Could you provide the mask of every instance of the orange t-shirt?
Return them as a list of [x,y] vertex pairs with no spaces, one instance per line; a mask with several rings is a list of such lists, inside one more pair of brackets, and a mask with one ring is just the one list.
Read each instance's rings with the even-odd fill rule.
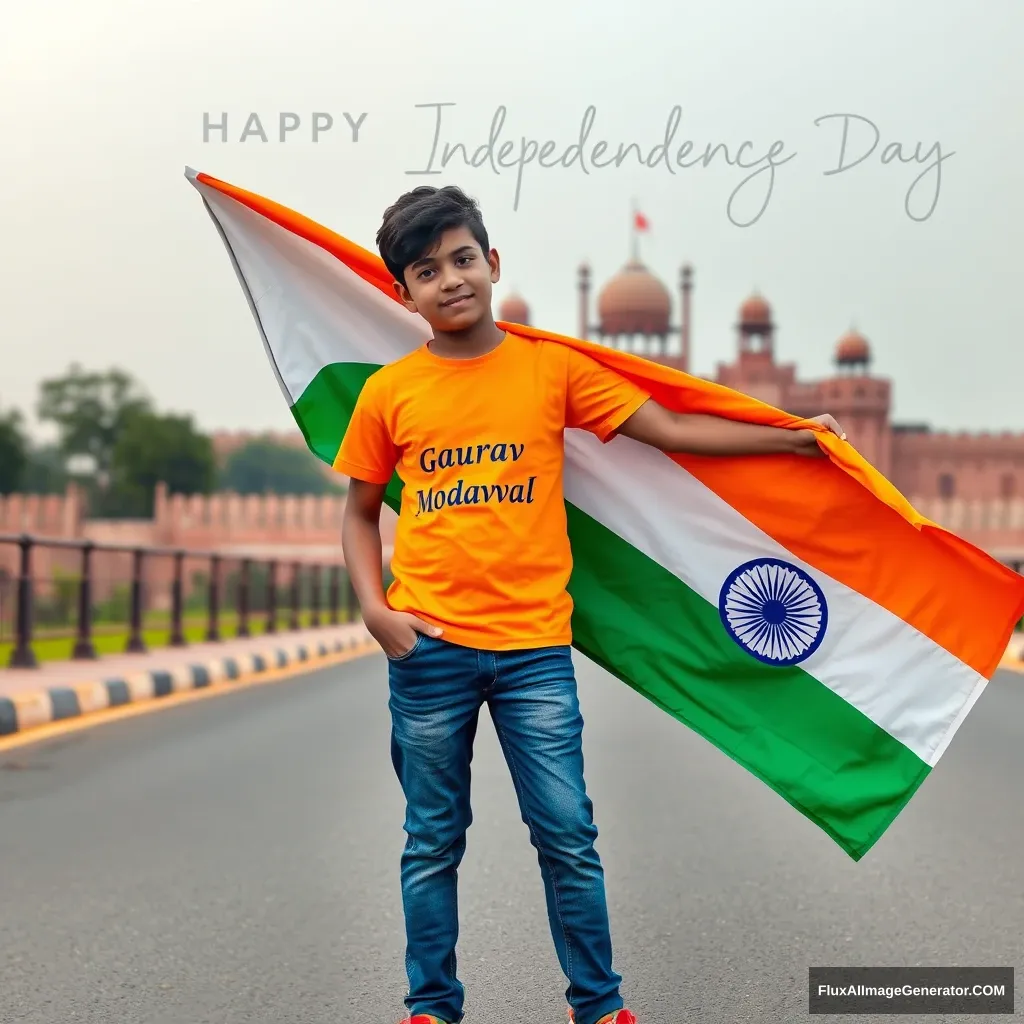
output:
[[645,392],[584,354],[557,343],[531,340],[508,332],[502,342],[487,355],[465,360],[440,358],[424,346],[371,375],[362,390],[334,467],[354,479],[386,484],[396,471],[404,484],[391,567],[394,579],[387,595],[389,606],[442,628],[444,638],[457,644],[493,651],[569,644],[573,603],[566,589],[572,566],[563,495],[564,428],[584,428],[605,442],[649,398]]

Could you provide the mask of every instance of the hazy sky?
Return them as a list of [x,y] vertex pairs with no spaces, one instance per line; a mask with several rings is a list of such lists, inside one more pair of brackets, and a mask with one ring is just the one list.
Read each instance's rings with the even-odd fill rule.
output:
[[[878,2],[719,0],[699,5],[667,0],[521,0],[507,6],[452,0],[442,5],[318,0],[51,0],[5,7],[0,53],[2,371],[0,405],[33,410],[38,382],[78,360],[89,368],[123,367],[139,378],[164,410],[193,411],[203,428],[288,428],[292,423],[220,240],[183,171],[186,164],[278,200],[371,248],[382,210],[415,184],[457,182],[477,197],[506,270],[495,299],[517,287],[531,304],[536,324],[575,334],[577,266],[589,259],[598,287],[628,259],[632,198],[652,222],[641,256],[674,292],[680,263],[693,263],[693,370],[706,375],[734,353],[736,307],[756,287],[770,300],[778,323],[777,354],[809,379],[829,373],[834,340],[854,322],[874,346],[874,371],[895,380],[895,417],[952,429],[1024,430],[1024,351],[1018,307],[1024,226],[1021,38],[1024,16],[1021,0]],[[577,141],[587,107],[596,109],[587,147],[638,143],[645,155],[663,141],[673,107],[681,109],[669,158],[689,139],[689,161],[717,143],[728,147],[706,167],[638,167],[635,155],[620,168],[525,166],[517,193],[517,170],[467,167],[460,154],[440,176],[407,175],[428,165],[435,129],[433,103],[445,103],[440,140],[473,151],[486,142],[497,110],[507,108],[498,143],[553,140],[552,160]],[[878,143],[869,158],[840,174],[842,113],[877,125]],[[853,164],[876,138],[868,122],[851,120],[844,163]],[[251,112],[257,114],[269,141],[240,140]],[[300,126],[279,142],[281,113],[297,113]],[[313,114],[331,116],[334,125],[312,142]],[[775,146],[775,165],[742,185]],[[203,118],[228,125],[203,142]],[[904,158],[882,163],[883,150],[896,142]]]

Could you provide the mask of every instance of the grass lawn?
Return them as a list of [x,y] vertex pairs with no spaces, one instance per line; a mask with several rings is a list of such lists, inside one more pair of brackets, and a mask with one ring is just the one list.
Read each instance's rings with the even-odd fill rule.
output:
[[[62,630],[58,633],[42,631],[36,633],[32,646],[38,661],[70,660],[75,644],[75,630]],[[131,630],[128,626],[103,624],[94,627],[92,637],[94,648],[99,656],[124,653]],[[157,621],[148,621],[144,624],[143,641],[151,649],[169,646],[170,634],[168,615],[154,616]],[[183,623],[183,632],[189,644],[205,642],[207,626],[206,615],[186,618]],[[237,614],[227,613],[219,617],[218,626],[221,639],[227,640],[237,636]],[[266,623],[265,614],[257,614],[249,617],[249,631],[252,636],[263,635]],[[0,641],[0,668],[7,668],[14,645],[13,640]],[[287,637],[289,632],[290,612],[278,612],[276,636]],[[306,611],[299,614],[300,628],[308,628],[311,613]],[[328,617],[321,613],[321,625],[328,624]],[[344,622],[344,616],[339,614],[339,623]]]

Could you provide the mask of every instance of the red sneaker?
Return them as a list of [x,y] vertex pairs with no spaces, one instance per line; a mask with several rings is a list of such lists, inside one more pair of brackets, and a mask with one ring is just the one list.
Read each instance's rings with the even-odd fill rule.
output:
[[448,1023],[434,1016],[423,1014],[418,1014],[401,1022],[401,1024],[446,1024]]
[[[596,1024],[638,1024],[637,1019],[633,1013],[629,1010],[624,1008],[614,1013],[600,1019]],[[575,1024],[575,1016],[571,1007],[568,1011],[568,1017],[570,1024]]]

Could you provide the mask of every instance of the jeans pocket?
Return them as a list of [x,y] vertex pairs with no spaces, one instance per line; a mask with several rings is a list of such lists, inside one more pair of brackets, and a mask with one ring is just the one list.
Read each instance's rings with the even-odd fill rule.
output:
[[423,642],[425,636],[421,633],[417,633],[417,638],[413,645],[408,651],[396,656],[386,655],[387,659],[392,663],[402,662],[412,657],[419,649]]

